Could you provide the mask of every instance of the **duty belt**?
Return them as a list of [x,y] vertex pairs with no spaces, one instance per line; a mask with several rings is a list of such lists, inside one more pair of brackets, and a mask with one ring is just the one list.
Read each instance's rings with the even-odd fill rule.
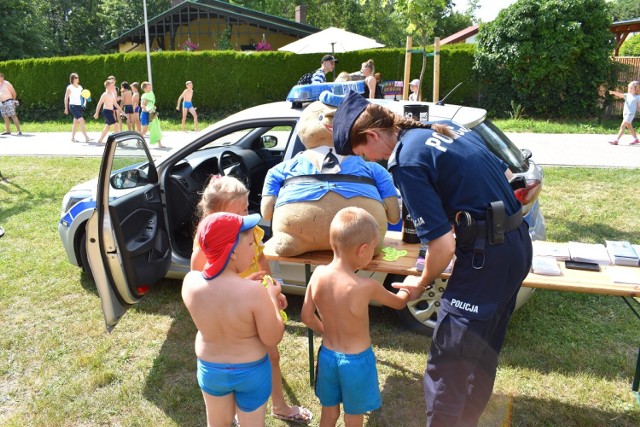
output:
[[474,220],[469,213],[465,211],[461,211],[456,214],[454,223],[454,227],[456,235],[456,245],[461,248],[468,249],[473,248],[474,252],[472,264],[475,269],[481,269],[484,265],[484,260],[485,244],[494,245],[503,243],[505,234],[518,228],[522,222],[522,209],[507,218],[506,216],[503,201],[491,202],[487,208],[487,220]]
[[288,185],[306,183],[316,184],[322,182],[344,182],[366,184],[376,186],[375,180],[367,177],[344,174],[310,174],[308,175],[301,175],[287,178],[284,182],[283,187]]

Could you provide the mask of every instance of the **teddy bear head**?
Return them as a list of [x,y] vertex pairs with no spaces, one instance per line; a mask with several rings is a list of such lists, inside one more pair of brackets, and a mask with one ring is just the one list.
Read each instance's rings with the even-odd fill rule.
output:
[[319,101],[317,101],[308,105],[303,112],[299,121],[298,134],[302,143],[306,149],[315,148],[321,146],[326,146],[333,147],[333,139],[332,128],[334,115],[337,108]]

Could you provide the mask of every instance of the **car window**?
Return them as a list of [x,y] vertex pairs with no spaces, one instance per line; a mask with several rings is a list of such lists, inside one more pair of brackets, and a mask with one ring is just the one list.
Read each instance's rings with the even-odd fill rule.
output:
[[509,138],[489,120],[485,120],[484,122],[472,128],[475,131],[482,137],[489,150],[506,163],[511,171],[515,173],[522,173],[528,171],[528,163],[521,152]]
[[143,186],[149,184],[148,173],[149,159],[140,140],[135,138],[124,138],[118,141],[111,166],[111,187],[118,189],[128,189]]

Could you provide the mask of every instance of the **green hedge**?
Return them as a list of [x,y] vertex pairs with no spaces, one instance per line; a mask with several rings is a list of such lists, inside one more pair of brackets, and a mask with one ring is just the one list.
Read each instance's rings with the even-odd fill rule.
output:
[[[152,74],[158,109],[170,112],[178,117],[175,107],[177,99],[184,88],[185,81],[190,80],[194,83],[194,104],[201,114],[221,115],[262,103],[283,100],[302,74],[313,71],[319,67],[322,54],[298,55],[286,52],[263,52],[207,51],[198,52],[170,51],[151,53]],[[21,102],[19,116],[24,120],[63,118],[63,100],[70,73],[75,72],[80,75],[80,84],[91,91],[93,100],[88,109],[94,109],[104,88],[103,83],[110,74],[116,76],[118,85],[124,80],[141,82],[147,79],[145,53],[128,53],[105,55],[21,60],[0,62],[0,70],[15,87]],[[465,82],[447,101],[476,105],[478,85],[473,68],[474,46],[461,44],[441,47],[440,98],[460,82]],[[376,49],[338,54],[336,72],[360,70],[361,63],[368,59],[374,59],[377,72],[381,72],[383,80],[402,80],[404,73],[405,49]],[[428,57],[422,95],[427,99],[432,98],[433,58]],[[421,54],[412,54],[411,78],[418,78],[422,63]]]

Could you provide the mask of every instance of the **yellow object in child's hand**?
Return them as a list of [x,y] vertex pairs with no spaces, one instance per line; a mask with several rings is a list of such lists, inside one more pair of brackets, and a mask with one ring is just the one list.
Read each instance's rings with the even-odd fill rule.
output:
[[383,259],[387,261],[394,261],[400,258],[401,257],[405,256],[409,253],[405,250],[398,250],[394,248],[390,247],[386,247],[381,250],[383,254],[384,254]]
[[[274,285],[274,279],[269,275],[264,275],[262,279],[262,285],[266,288],[270,285]],[[283,322],[285,322],[288,320],[288,316],[284,310],[280,310],[280,312]]]

